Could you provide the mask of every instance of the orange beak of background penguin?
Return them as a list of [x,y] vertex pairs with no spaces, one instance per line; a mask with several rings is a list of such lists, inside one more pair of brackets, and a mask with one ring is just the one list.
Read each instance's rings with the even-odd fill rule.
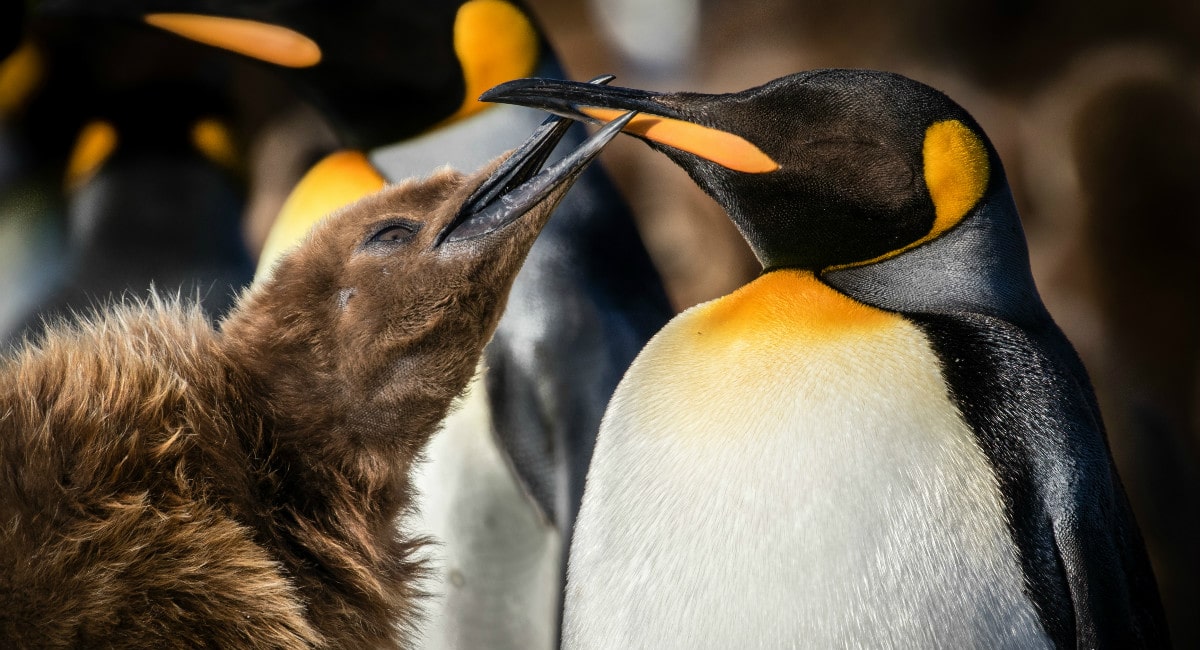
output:
[[562,159],[538,173],[571,124],[567,119],[550,117],[469,196],[455,217],[438,235],[436,244],[474,239],[498,230],[518,219],[560,187],[572,184],[599,153],[634,118],[635,113],[629,112],[611,121]]
[[639,112],[623,130],[652,142],[684,151],[732,170],[745,173],[767,173],[779,169],[780,165],[753,143],[736,134],[700,124],[657,100],[660,94],[641,90],[553,79],[530,78],[515,80],[498,85],[482,94],[479,100],[520,105],[544,110],[567,118],[601,124],[607,123],[630,111]]

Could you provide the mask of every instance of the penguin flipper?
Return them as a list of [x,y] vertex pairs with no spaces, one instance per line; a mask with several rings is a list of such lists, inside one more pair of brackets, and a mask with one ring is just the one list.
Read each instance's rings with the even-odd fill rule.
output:
[[993,316],[960,313],[908,315],[928,336],[941,361],[950,393],[996,472],[1026,581],[1026,592],[1035,605],[1047,633],[1058,647],[1163,647],[1168,645],[1166,624],[1155,581],[1140,535],[1110,454],[1100,413],[1086,370],[1072,346],[1048,315],[1022,327]]

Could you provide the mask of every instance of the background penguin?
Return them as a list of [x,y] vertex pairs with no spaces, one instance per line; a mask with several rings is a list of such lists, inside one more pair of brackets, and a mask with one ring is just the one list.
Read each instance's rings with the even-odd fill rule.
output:
[[38,347],[28,346],[0,364],[0,458],[10,470],[0,490],[0,636],[15,646],[358,648],[397,647],[412,635],[419,607],[420,537],[396,533],[396,521],[414,506],[410,469],[458,394],[466,387],[500,316],[508,290],[529,248],[567,188],[627,120],[614,122],[559,163],[535,175],[564,130],[551,123],[511,156],[470,177],[448,170],[386,189],[329,217],[256,288],[246,292],[216,332],[199,311],[155,298],[112,310],[93,321],[55,327]]
[[733,294],[685,311],[653,338],[625,375],[604,417],[571,552],[564,631],[568,647],[772,647],[786,644],[939,647],[1161,647],[1169,643],[1153,575],[1111,458],[1086,370],[1043,306],[1031,278],[1022,230],[999,158],[975,121],[942,93],[898,75],[870,71],[822,70],[790,76],[735,94],[660,93],[539,79],[511,82],[485,94],[484,99],[541,107],[561,114],[603,120],[632,109],[643,112],[628,128],[671,157],[726,209],[764,266],[764,274]]
[[[73,311],[84,311],[129,292],[143,296],[152,285],[165,292],[180,291],[201,296],[203,309],[215,320],[231,305],[235,294],[252,280],[253,264],[240,229],[246,190],[240,167],[241,157],[231,129],[236,109],[229,95],[230,69],[228,58],[145,26],[93,19],[53,19],[40,16],[30,23],[22,56],[34,58],[38,78],[23,98],[5,97],[5,143],[12,165],[3,182],[0,220],[14,230],[5,245],[17,248],[17,261],[4,273],[18,291],[6,295],[0,334],[10,339],[40,333],[42,322]],[[34,251],[20,255],[26,245]]]
[[[36,301],[50,289],[58,278],[65,239],[65,211],[61,189],[63,175],[75,135],[82,124],[72,113],[73,103],[41,102],[60,86],[46,83],[47,56],[41,46],[28,36],[24,2],[8,2],[3,7],[17,13],[7,16],[4,28],[13,39],[0,63],[0,338],[10,331]],[[57,122],[64,113],[71,116],[65,125]]]

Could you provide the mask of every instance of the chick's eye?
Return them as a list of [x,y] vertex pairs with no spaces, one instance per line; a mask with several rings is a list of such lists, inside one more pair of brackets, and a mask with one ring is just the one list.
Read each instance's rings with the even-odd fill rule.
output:
[[368,241],[369,243],[378,242],[402,242],[411,239],[415,234],[419,228],[418,224],[405,222],[403,223],[392,223],[385,226],[378,230]]

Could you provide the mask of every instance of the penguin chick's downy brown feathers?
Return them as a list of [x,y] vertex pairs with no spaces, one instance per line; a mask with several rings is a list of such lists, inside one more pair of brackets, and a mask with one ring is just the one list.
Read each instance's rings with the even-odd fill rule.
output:
[[[79,324],[60,324],[0,364],[0,634],[15,647],[388,648],[411,637],[419,606],[414,580],[422,571],[415,553],[423,542],[397,534],[396,521],[411,508],[410,466],[471,377],[527,250],[584,162],[533,201],[525,196],[520,218],[499,221],[493,209],[483,229],[460,211],[480,203],[469,195],[497,165],[472,178],[448,171],[383,190],[328,218],[213,330],[196,307],[155,298],[144,304],[127,304]],[[546,176],[512,187],[532,174],[527,167],[504,187],[510,194]]]

